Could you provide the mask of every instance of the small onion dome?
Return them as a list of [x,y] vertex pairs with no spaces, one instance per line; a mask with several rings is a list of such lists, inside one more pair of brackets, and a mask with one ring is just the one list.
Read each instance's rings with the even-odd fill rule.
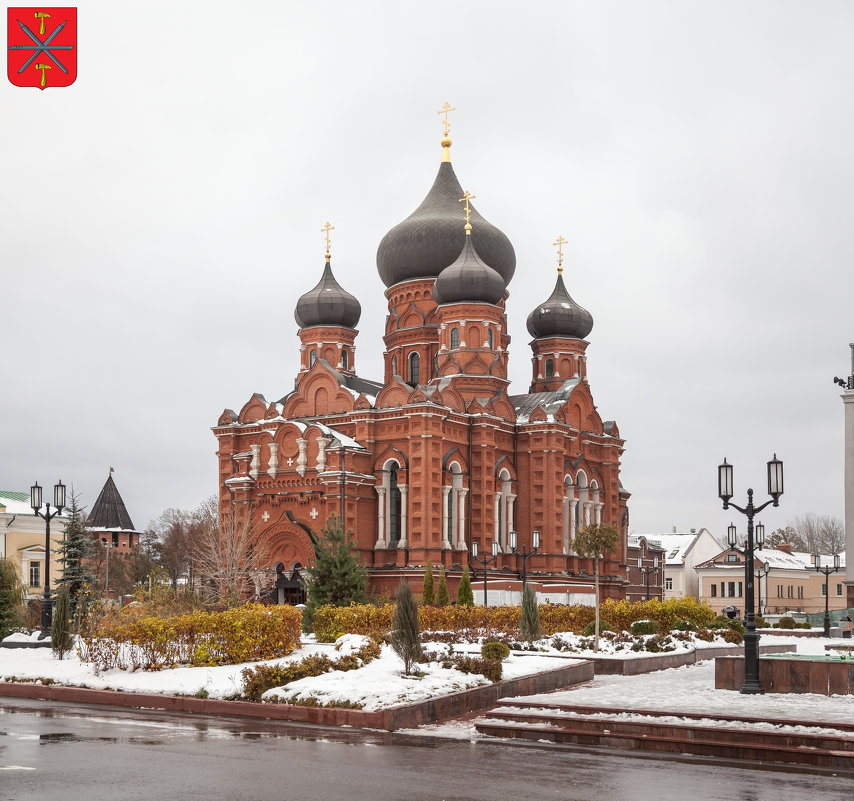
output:
[[505,282],[501,275],[485,263],[476,253],[473,243],[473,236],[465,236],[465,242],[462,250],[455,262],[444,269],[435,281],[433,288],[433,297],[437,304],[463,302],[482,302],[495,304],[503,297],[505,290]]
[[338,284],[331,270],[330,262],[327,258],[321,279],[314,288],[300,297],[295,307],[295,318],[300,328],[321,325],[329,325],[353,328],[357,325],[361,314],[361,307],[357,299]]
[[[422,203],[408,218],[391,229],[380,242],[377,253],[377,267],[381,280],[388,287],[407,280],[436,277],[457,259],[464,245],[465,234],[461,224],[461,205],[459,200],[464,194],[449,160],[441,163],[435,182]],[[500,274],[506,286],[513,277],[516,263],[515,250],[506,235],[482,217],[471,207],[474,244],[480,256]]]
[[584,339],[593,328],[593,319],[591,314],[572,299],[565,287],[562,275],[558,275],[554,290],[548,299],[531,312],[527,319],[527,329],[534,338],[557,336]]

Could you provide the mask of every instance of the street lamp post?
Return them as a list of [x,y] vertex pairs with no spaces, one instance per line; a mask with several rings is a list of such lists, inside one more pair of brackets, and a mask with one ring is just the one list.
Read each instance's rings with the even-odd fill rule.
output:
[[840,566],[840,558],[838,553],[833,556],[833,567],[828,566],[822,567],[820,555],[816,552],[813,556],[814,564],[816,571],[825,576],[825,580],[824,584],[825,594],[824,636],[829,638],[830,634],[829,599],[829,588],[828,590],[829,575],[838,571]]
[[489,562],[497,563],[498,545],[497,541],[493,541],[492,546],[492,555],[484,554],[478,559],[478,544],[476,541],[472,543],[472,549],[471,554],[473,561],[482,565],[483,569],[484,606],[488,608],[487,583],[487,574],[486,567]]
[[39,639],[43,639],[50,636],[52,621],[52,601],[50,591],[50,523],[51,519],[61,513],[66,501],[66,487],[60,480],[54,487],[54,500],[55,512],[50,512],[51,503],[46,503],[44,512],[41,511],[42,503],[42,487],[36,482],[31,488],[31,505],[35,515],[43,518],[46,524],[45,547],[44,591],[42,600],[41,631]]
[[645,577],[646,601],[650,600],[649,585],[649,577],[650,573],[658,571],[659,565],[659,557],[653,557],[653,567],[643,566],[643,562],[642,557],[637,557],[637,567]]
[[522,576],[521,576],[523,591],[526,581],[526,577],[527,573],[526,568],[528,558],[538,552],[540,545],[540,533],[537,529],[532,532],[532,550],[527,552],[527,548],[524,544],[521,551],[517,550],[517,531],[509,531],[509,543],[513,553],[522,558]]
[[[744,682],[739,692],[745,694],[762,694],[764,690],[759,680],[758,635],[756,631],[753,584],[754,572],[754,532],[753,517],[770,504],[779,506],[779,498],[783,493],[783,464],[775,455],[767,464],[768,493],[772,498],[759,506],[753,506],[753,488],[748,488],[748,504],[743,508],[730,502],[733,495],[733,467],[725,461],[718,468],[719,497],[723,502],[723,510],[727,509],[731,506],[747,517],[747,540],[744,552],[745,558],[745,606],[746,628],[744,635]],[[735,525],[728,528],[728,534],[735,535]],[[729,544],[733,549],[735,545],[733,536]],[[764,526],[757,531],[764,537]]]
[[105,600],[109,602],[108,588],[109,586],[109,560],[110,550],[113,546],[106,538],[102,538],[101,542],[106,551],[106,565],[105,588]]
[[758,597],[758,608],[757,613],[761,616],[763,613],[763,609],[761,587],[761,583],[763,576],[766,580],[766,607],[768,602],[768,589],[767,585],[768,575],[770,572],[770,566],[766,561],[754,574],[758,581],[757,591]]

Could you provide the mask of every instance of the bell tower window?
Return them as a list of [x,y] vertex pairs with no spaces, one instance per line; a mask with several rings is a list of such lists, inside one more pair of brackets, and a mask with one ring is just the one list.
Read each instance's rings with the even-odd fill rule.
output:
[[312,367],[315,363],[317,359],[317,353],[316,349],[311,349],[309,356],[309,367]]
[[409,355],[409,384],[414,385],[419,384],[420,372],[420,357],[416,352]]
[[342,353],[342,366],[345,371],[349,369],[349,356],[348,351],[344,350]]
[[493,349],[494,346],[493,333],[492,329],[488,329],[488,345],[489,349]]
[[391,365],[391,369],[392,375],[397,375],[398,373],[398,368],[397,357],[393,355]]
[[459,329],[455,327],[451,330],[450,337],[450,345],[451,349],[455,349],[459,348],[460,336]]
[[554,377],[554,363],[552,359],[547,359],[545,365],[545,378],[550,379]]

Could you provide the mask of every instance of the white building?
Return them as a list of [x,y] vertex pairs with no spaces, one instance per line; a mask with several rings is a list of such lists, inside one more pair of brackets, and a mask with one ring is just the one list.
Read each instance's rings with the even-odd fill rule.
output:
[[695,567],[719,554],[722,546],[705,527],[698,530],[693,530],[689,533],[680,533],[650,534],[648,539],[660,541],[665,553],[664,599],[688,597],[700,598],[699,579]]

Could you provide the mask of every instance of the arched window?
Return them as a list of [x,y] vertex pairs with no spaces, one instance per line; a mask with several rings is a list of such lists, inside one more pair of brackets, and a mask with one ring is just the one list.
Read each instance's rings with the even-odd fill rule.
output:
[[460,338],[459,329],[455,327],[451,330],[450,337],[450,345],[451,349],[455,349],[459,348]]
[[550,379],[554,377],[554,363],[552,359],[547,359],[545,366],[545,375],[546,379]]
[[396,547],[400,540],[401,526],[401,494],[398,484],[398,472],[399,466],[396,462],[389,465],[389,472],[388,501],[389,507],[388,530],[388,541],[389,547]]
[[493,349],[494,344],[493,333],[492,329],[488,329],[488,345],[489,349]]
[[508,545],[508,533],[513,527],[513,497],[511,491],[511,478],[508,470],[502,469],[496,480],[496,490],[495,501],[496,505],[495,522],[496,527],[495,538],[505,549]]
[[348,351],[344,350],[342,353],[342,367],[345,371],[349,369],[349,356]]
[[315,363],[317,359],[317,353],[316,349],[311,349],[309,356],[309,367],[312,367]]
[[398,374],[398,370],[397,357],[393,355],[391,365],[391,369],[392,375],[396,375]]
[[450,486],[447,496],[447,503],[446,514],[443,525],[445,537],[450,543],[452,548],[456,546],[460,538],[460,504],[462,499],[463,477],[460,465],[456,461],[450,465],[448,478]]
[[416,385],[420,383],[420,359],[418,353],[412,352],[409,357],[409,384]]

